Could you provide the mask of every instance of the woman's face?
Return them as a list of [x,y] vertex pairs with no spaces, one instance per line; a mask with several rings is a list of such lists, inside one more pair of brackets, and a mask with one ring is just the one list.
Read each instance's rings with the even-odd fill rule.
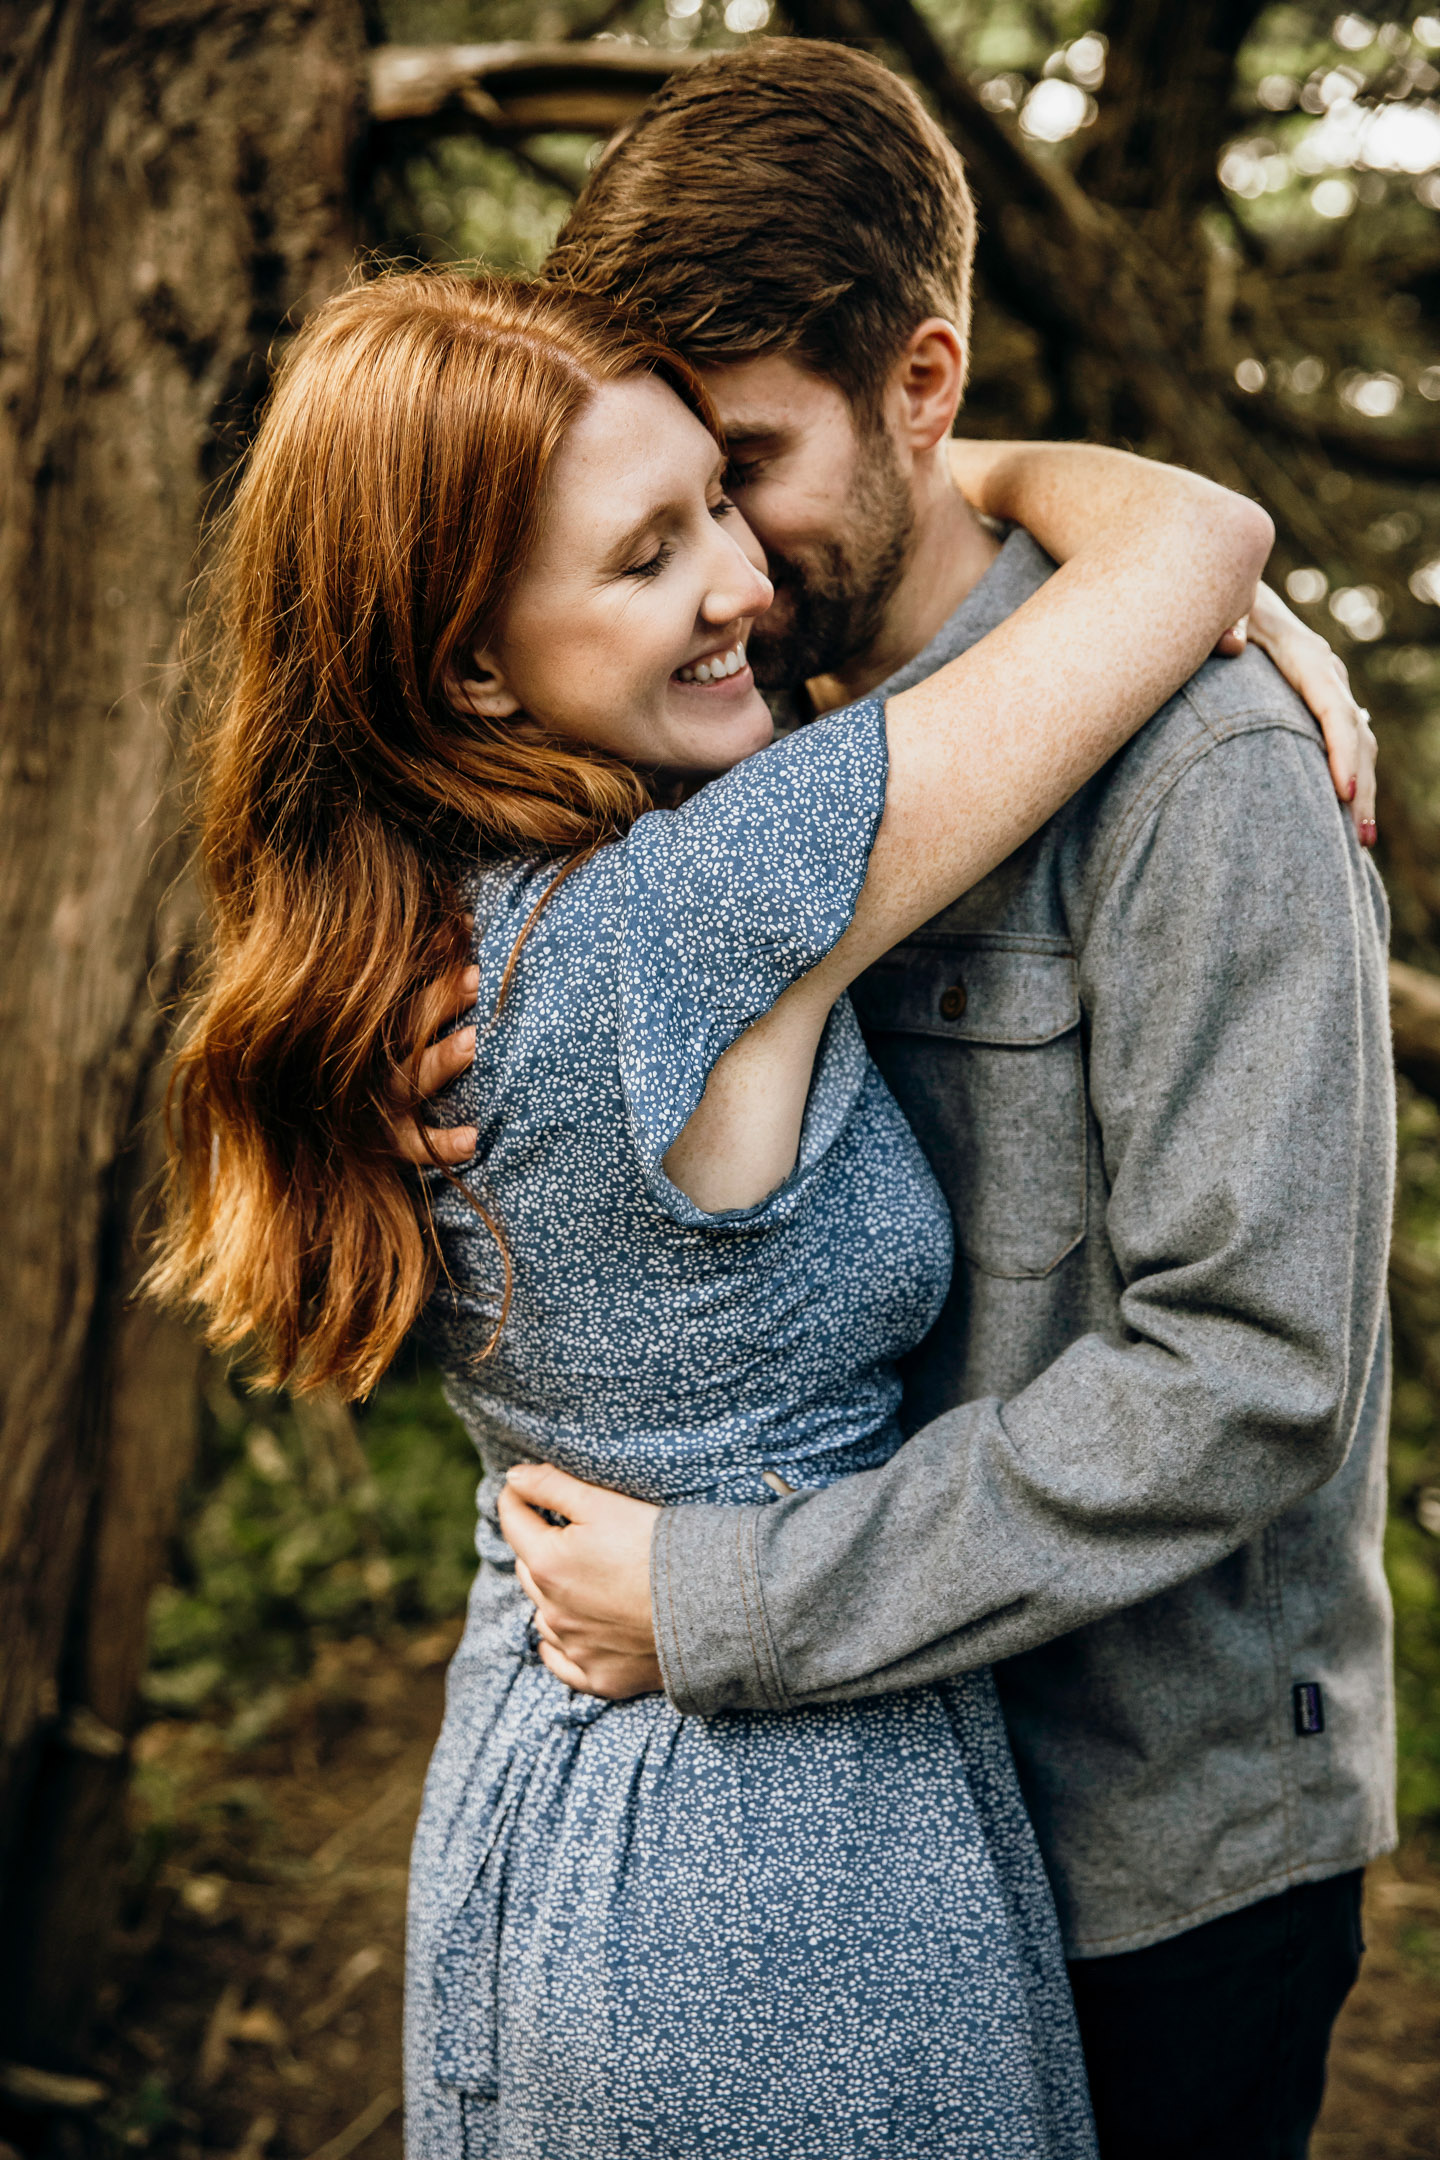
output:
[[613,751],[638,767],[685,775],[712,774],[728,768],[771,740],[772,722],[744,654],[749,627],[773,597],[759,545],[720,489],[723,458],[712,436],[666,384],[639,373],[598,388],[550,466],[536,548],[487,651],[475,657],[475,677],[452,686],[469,708]]

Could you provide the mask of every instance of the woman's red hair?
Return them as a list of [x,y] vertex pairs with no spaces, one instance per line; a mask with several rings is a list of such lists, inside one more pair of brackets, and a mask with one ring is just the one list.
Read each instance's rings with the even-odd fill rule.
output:
[[214,1345],[259,1344],[268,1384],[367,1393],[387,1366],[433,1285],[437,1262],[423,1197],[395,1151],[387,1119],[414,1095],[406,1076],[414,1046],[439,1022],[434,985],[466,955],[460,881],[481,856],[568,861],[625,829],[651,800],[637,771],[600,750],[516,742],[504,723],[457,716],[443,693],[446,670],[495,626],[535,539],[547,468],[595,386],[641,369],[658,373],[714,431],[705,395],[686,364],[602,303],[529,282],[424,272],[383,276],[336,297],[309,319],[283,363],[221,536],[214,589],[219,632],[217,685],[201,743],[201,860],[209,890],[213,949],[173,1072],[168,1220],[151,1287],[199,1307]]

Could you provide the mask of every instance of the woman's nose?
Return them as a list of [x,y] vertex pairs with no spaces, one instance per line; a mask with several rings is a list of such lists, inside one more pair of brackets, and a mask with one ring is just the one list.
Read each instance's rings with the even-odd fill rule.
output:
[[713,576],[701,607],[702,620],[719,627],[743,616],[758,615],[768,608],[773,598],[773,585],[766,575],[752,563],[747,555],[727,534],[724,538],[727,554]]

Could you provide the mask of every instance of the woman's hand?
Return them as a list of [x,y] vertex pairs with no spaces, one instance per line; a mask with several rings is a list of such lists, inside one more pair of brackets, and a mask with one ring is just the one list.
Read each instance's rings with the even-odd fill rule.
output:
[[[456,1166],[468,1161],[475,1151],[478,1136],[474,1126],[421,1126],[413,1105],[417,1099],[428,1102],[473,1061],[475,1030],[471,1025],[424,1044],[412,1058],[404,1073],[404,1097],[396,1100],[388,1121],[397,1153],[415,1167]],[[458,967],[448,981],[436,987],[446,995],[440,1024],[469,1010],[478,994],[480,978],[478,966]]]
[[1220,655],[1238,655],[1249,641],[1259,646],[1309,707],[1321,729],[1337,794],[1348,809],[1362,845],[1373,846],[1376,836],[1376,776],[1377,747],[1368,712],[1358,706],[1351,691],[1346,666],[1324,638],[1304,624],[1268,585],[1260,584],[1249,614],[1228,631],[1215,648]]

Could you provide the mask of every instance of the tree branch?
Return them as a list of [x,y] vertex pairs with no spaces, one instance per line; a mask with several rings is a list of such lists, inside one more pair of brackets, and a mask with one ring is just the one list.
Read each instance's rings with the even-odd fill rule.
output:
[[1440,427],[1422,433],[1402,435],[1367,431],[1308,419],[1271,399],[1260,400],[1226,389],[1226,397],[1240,412],[1250,411],[1262,427],[1318,450],[1328,457],[1385,479],[1408,478],[1417,481],[1440,479]]
[[492,133],[522,136],[554,130],[608,134],[634,116],[673,71],[692,64],[696,56],[607,41],[542,44],[511,43],[483,45],[379,46],[369,55],[371,121],[381,125],[446,117],[461,125],[476,121]]
[[1192,227],[1196,206],[1218,198],[1216,158],[1231,122],[1230,95],[1239,50],[1266,0],[1130,0],[1110,0],[1100,20],[1090,25],[1108,38],[1104,99],[1079,168],[1085,189],[1110,202],[1141,211],[1178,237]]
[[1391,1008],[1396,1068],[1423,1093],[1440,1103],[1440,978],[1400,962],[1390,962]]

